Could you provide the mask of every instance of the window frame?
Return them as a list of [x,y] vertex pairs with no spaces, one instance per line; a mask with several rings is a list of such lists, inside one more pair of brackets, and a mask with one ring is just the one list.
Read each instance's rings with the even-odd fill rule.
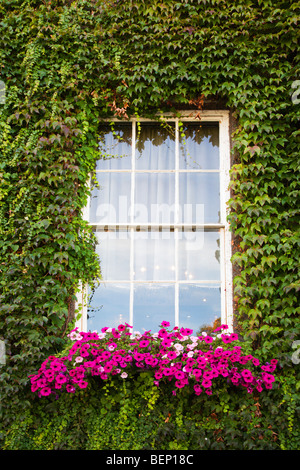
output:
[[[232,250],[232,238],[230,229],[230,225],[227,219],[228,211],[228,207],[227,203],[230,197],[230,191],[229,187],[230,179],[231,155],[230,143],[229,120],[229,111],[225,110],[205,110],[201,111],[182,111],[178,117],[171,113],[166,113],[161,117],[164,122],[171,122],[175,123],[175,148],[177,163],[179,160],[179,123],[192,122],[211,122],[218,123],[219,127],[219,158],[220,164],[219,168],[220,182],[220,223],[214,223],[192,224],[198,228],[219,230],[220,238],[220,247],[221,253],[220,257],[221,291],[221,322],[227,324],[230,331],[233,331],[233,305],[232,282],[232,266],[231,262]],[[87,286],[80,285],[75,308],[78,313],[78,318],[76,321],[76,327],[81,331],[87,331]],[[157,120],[153,120],[145,118],[131,118],[132,128],[132,163],[135,159],[136,123],[150,122],[157,123]],[[90,222],[89,218],[90,196],[83,211],[83,217],[91,226],[96,227],[98,224]],[[131,230],[142,224],[134,222],[132,210],[132,217],[130,223],[122,224],[117,224],[121,228]],[[131,189],[131,201],[134,200],[134,178],[136,170],[134,166],[131,170],[122,170],[122,172],[130,172],[132,176]],[[191,171],[179,169],[178,162],[175,171],[175,195],[178,195],[178,176],[180,172]],[[178,326],[179,305],[175,307],[175,325]],[[175,220],[175,223],[171,225],[175,230],[184,225]],[[122,120],[117,119],[107,119],[106,122],[114,122],[122,124]],[[170,224],[158,224],[162,229],[170,227]],[[118,170],[96,170],[98,173],[110,171],[120,171]],[[155,170],[155,172],[162,173],[167,170]],[[199,172],[207,172],[210,170],[195,170]],[[159,227],[152,224],[153,230]],[[91,178],[88,183],[89,189],[91,185]],[[135,285],[139,281],[131,281]],[[151,226],[148,222],[145,226]],[[108,281],[111,283],[120,281]],[[179,203],[178,199],[175,203]],[[145,170],[138,170],[142,172]]]

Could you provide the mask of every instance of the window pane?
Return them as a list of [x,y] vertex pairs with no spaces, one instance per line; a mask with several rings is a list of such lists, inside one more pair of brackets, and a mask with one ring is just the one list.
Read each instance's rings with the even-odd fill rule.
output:
[[129,284],[112,284],[102,284],[96,289],[88,307],[88,320],[87,322],[88,330],[100,332],[102,327],[110,327],[115,328],[120,324],[125,322],[129,323],[129,309],[130,291]]
[[140,132],[136,146],[136,169],[141,170],[160,170],[175,169],[175,131],[174,124],[168,124],[168,128],[163,128],[160,124],[150,123],[142,123]]
[[218,126],[209,125],[201,125],[201,123],[185,123],[183,126],[183,132],[186,137],[180,137],[180,169],[219,169],[219,131]]
[[99,188],[94,188],[91,195],[90,212],[90,221],[94,223],[102,224],[129,223],[130,201],[130,193],[131,177],[130,173],[108,173],[97,174],[97,180],[99,184]]
[[174,326],[175,312],[175,288],[173,285],[161,284],[136,284],[134,290],[134,304],[133,308],[134,312],[133,319],[133,327],[134,331],[139,331],[142,333],[151,329],[152,333],[157,332],[162,321],[169,321],[172,327]]
[[179,232],[179,240],[178,244],[179,248],[179,280],[220,280],[220,235],[218,231],[198,230],[199,231]]
[[114,231],[106,232],[100,231],[95,233],[98,243],[96,247],[96,253],[99,255],[101,272],[103,280],[130,280],[130,234],[125,231]]
[[113,130],[112,130],[110,126],[104,126],[101,131],[99,146],[100,154],[102,154],[102,158],[97,161],[96,169],[131,169],[132,140],[131,136],[132,132],[132,124],[115,124]]
[[218,223],[220,218],[220,208],[219,177],[219,173],[198,173],[188,172],[179,174],[179,184],[180,222],[185,223],[201,224],[202,223]]
[[135,185],[135,217],[134,219],[136,223],[145,223],[149,222],[158,224],[159,223],[174,223],[175,203],[175,175],[171,173],[166,173],[162,174],[158,173],[141,173],[136,174]]
[[179,312],[180,326],[181,326],[193,329],[194,334],[198,333],[202,328],[202,331],[207,331],[207,327],[211,327],[218,322],[221,317],[221,301],[220,286],[207,286],[199,284],[183,284],[179,286]]
[[151,280],[155,281],[162,280],[175,280],[175,252],[174,233],[168,232],[150,232],[135,232],[134,255],[134,280]]

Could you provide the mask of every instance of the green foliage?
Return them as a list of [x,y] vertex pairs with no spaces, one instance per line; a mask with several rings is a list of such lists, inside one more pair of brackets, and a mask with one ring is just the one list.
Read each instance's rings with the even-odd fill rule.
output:
[[[289,388],[268,391],[258,396],[249,395],[246,390],[233,390],[225,387],[213,396],[202,395],[197,397],[191,389],[179,389],[175,397],[171,392],[170,384],[166,383],[154,388],[148,373],[140,373],[129,381],[125,381],[117,377],[104,383],[95,379],[92,390],[71,396],[67,394],[59,400],[47,398],[35,399],[31,409],[20,415],[8,428],[3,446],[3,450],[176,450],[296,450],[299,443],[299,410],[292,404],[294,395]],[[274,395],[282,399],[279,408],[274,404]]]
[[[295,406],[295,383],[299,368],[291,359],[293,341],[299,337],[298,317],[299,267],[298,195],[299,191],[299,102],[291,98],[297,91],[292,86],[299,77],[298,33],[297,20],[298,2],[282,0],[252,0],[232,2],[169,0],[147,2],[126,0],[119,2],[111,0],[0,0],[1,43],[0,48],[0,79],[6,84],[6,102],[0,105],[0,339],[6,343],[6,366],[1,366],[1,420],[3,431],[17,414],[25,427],[30,425],[31,413],[27,377],[45,357],[62,349],[73,318],[70,307],[80,281],[92,283],[100,276],[98,261],[94,252],[94,237],[81,215],[89,194],[86,184],[97,159],[99,124],[102,118],[139,116],[154,117],[155,113],[189,108],[198,109],[216,99],[233,112],[238,124],[232,136],[234,164],[231,173],[230,223],[234,234],[235,302],[239,332],[263,358],[277,357],[286,371],[284,405],[289,411],[289,427],[294,419]],[[246,429],[247,416],[254,413],[245,407],[243,424],[236,408],[230,408],[224,415],[218,441],[216,421],[209,420],[209,424],[185,420],[181,427],[179,414],[165,422],[158,413],[143,429],[146,434],[176,447],[187,440],[175,434],[175,429],[183,429],[192,447],[203,448],[234,444],[236,436],[242,440],[249,432],[257,436],[257,428]],[[44,440],[48,445],[67,446],[65,438],[81,446],[79,430],[88,423],[76,416],[71,402],[68,418],[74,427],[52,414],[53,426],[43,427],[44,437],[36,431],[34,447]],[[110,438],[103,434],[97,417],[89,429],[98,428],[100,446],[109,446],[108,439],[118,436],[122,444],[128,420],[124,419],[118,435],[110,416],[106,421]],[[156,409],[160,402],[153,391],[147,389],[148,403]],[[12,447],[17,446],[19,421],[10,432]],[[40,421],[50,422],[49,413],[39,416]],[[136,441],[142,446],[146,439],[141,437]],[[121,413],[129,412],[125,402]],[[140,422],[135,414],[136,429]]]

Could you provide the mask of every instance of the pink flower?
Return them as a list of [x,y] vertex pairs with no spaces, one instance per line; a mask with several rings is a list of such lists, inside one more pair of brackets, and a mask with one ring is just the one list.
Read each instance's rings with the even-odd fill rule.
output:
[[51,388],[49,387],[45,387],[40,390],[40,394],[43,396],[47,396],[51,394]]
[[168,351],[167,353],[167,357],[172,360],[173,358],[174,360],[177,356],[177,353],[174,351]]
[[88,382],[86,381],[81,380],[77,382],[78,386],[82,389],[87,387],[88,386]]
[[213,385],[212,384],[211,380],[206,379],[202,381],[202,386],[205,388],[209,388]]
[[122,331],[126,330],[126,325],[120,324],[118,327],[118,331]]
[[195,384],[194,386],[194,390],[196,395],[200,395],[202,392],[202,390],[199,384]]
[[167,376],[169,376],[173,374],[173,372],[172,368],[167,368],[167,367],[163,370],[163,374]]
[[258,366],[260,363],[260,361],[256,358],[252,358],[252,362],[254,366]]
[[134,355],[134,359],[139,362],[143,360],[144,358],[144,354],[140,353],[135,353]]
[[187,336],[192,335],[193,331],[192,329],[186,328],[181,328],[180,330],[180,334],[183,336]]
[[182,388],[187,384],[182,380],[176,380],[175,382],[175,386],[178,388]]
[[49,369],[45,371],[44,374],[48,381],[49,382],[53,381],[55,376],[55,374],[53,370]]
[[237,341],[238,339],[238,335],[233,333],[230,335],[231,341]]
[[170,323],[166,321],[163,321],[161,324],[162,327],[165,328],[169,327],[170,325]]
[[54,371],[58,371],[62,369],[62,365],[58,362],[53,362],[50,364],[50,368],[54,370]]
[[158,333],[158,337],[163,337],[168,336],[168,334],[167,329],[166,331],[163,327],[162,329],[160,329]]
[[140,349],[141,348],[144,348],[148,346],[149,345],[149,341],[147,340],[141,340],[139,344]]
[[208,370],[205,370],[203,373],[203,377],[205,380],[209,380],[213,378],[214,376],[213,372]]
[[262,376],[263,380],[267,383],[271,383],[275,381],[275,377],[272,375],[267,373],[263,373]]
[[58,384],[62,384],[66,382],[67,382],[67,380],[66,376],[62,374],[58,374],[56,377],[56,379],[55,379]]
[[229,335],[222,334],[221,337],[223,341],[223,342],[227,344],[232,342],[231,336]]
[[156,371],[154,375],[154,376],[156,379],[160,379],[164,376],[163,375],[162,371]]
[[213,342],[213,337],[209,336],[205,336],[204,339],[205,342],[209,344]]
[[175,374],[174,373],[176,379],[181,380],[185,378],[185,373],[182,371],[176,371]]
[[246,382],[252,382],[253,378],[251,371],[250,371],[247,369],[246,369],[242,371],[241,374],[245,381]]

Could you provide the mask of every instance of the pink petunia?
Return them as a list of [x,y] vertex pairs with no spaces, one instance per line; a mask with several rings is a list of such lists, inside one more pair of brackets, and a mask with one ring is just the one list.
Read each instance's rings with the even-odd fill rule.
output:
[[205,379],[207,380],[202,380],[202,386],[205,388],[209,388],[213,385],[212,384],[211,380]]
[[176,371],[175,374],[174,373],[176,379],[181,380],[185,378],[185,373],[182,371]]
[[56,362],[53,362],[50,364],[50,368],[55,371],[60,371],[62,369],[62,365],[58,362],[54,361]]
[[208,344],[211,344],[213,341],[213,337],[207,335],[207,336],[204,337],[204,341]]
[[183,388],[186,384],[186,382],[182,380],[176,380],[175,382],[175,386],[178,388]]
[[196,395],[200,395],[202,392],[202,388],[198,385],[200,384],[195,384],[194,386],[194,390]]
[[172,360],[173,358],[174,360],[177,356],[177,353],[174,351],[168,351],[167,353],[167,357]]
[[76,384],[82,389],[87,387],[88,386],[88,382],[86,381],[80,380],[82,381],[80,381]]
[[48,382],[50,382],[54,380],[55,374],[53,370],[49,369],[45,371],[44,374]]
[[126,330],[126,325],[121,324],[117,327],[118,329],[118,331],[122,331]]
[[164,375],[168,376],[173,375],[173,371],[174,372],[172,368],[166,368],[168,367],[164,368],[163,373]]
[[49,396],[51,393],[51,388],[49,387],[45,387],[40,390],[40,394],[43,396]]
[[56,377],[56,379],[55,379],[58,384],[62,384],[66,382],[67,382],[67,380],[66,376],[62,374],[58,374]]
[[252,362],[254,366],[258,366],[260,363],[259,359],[255,358],[252,358]]

